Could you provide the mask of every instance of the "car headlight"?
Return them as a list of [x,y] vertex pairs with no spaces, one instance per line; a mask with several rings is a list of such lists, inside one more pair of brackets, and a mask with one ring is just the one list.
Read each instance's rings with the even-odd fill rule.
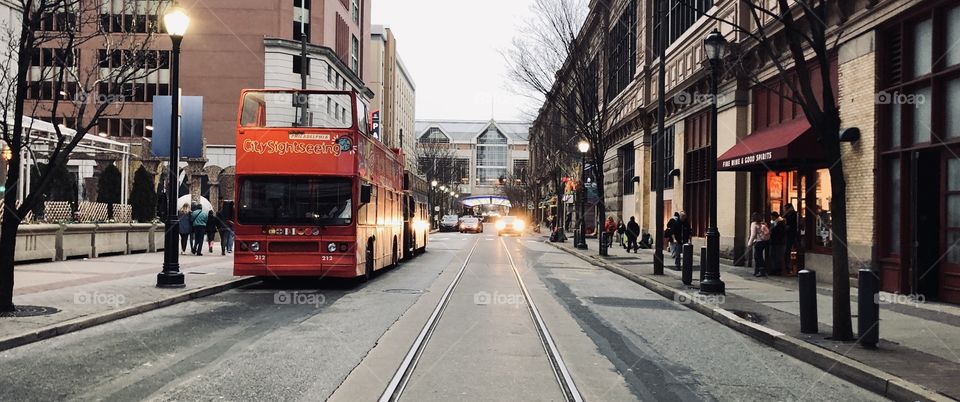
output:
[[253,242],[249,245],[249,249],[254,252],[259,252],[260,250],[260,243],[258,242]]
[[501,230],[505,228],[505,223],[501,221],[500,221],[496,223],[496,228],[499,230]]
[[332,253],[337,251],[337,247],[336,243],[330,242],[327,247],[328,252]]
[[524,230],[525,225],[523,221],[517,221],[514,223],[514,227],[518,230],[520,231]]

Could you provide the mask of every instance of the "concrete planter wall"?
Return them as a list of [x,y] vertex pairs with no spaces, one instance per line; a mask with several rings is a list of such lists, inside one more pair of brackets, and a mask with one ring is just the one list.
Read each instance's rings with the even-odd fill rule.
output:
[[68,225],[62,225],[61,245],[58,255],[58,260],[64,260],[73,257],[94,257],[94,237],[97,227],[93,224],[70,224]]
[[106,224],[98,224],[95,233],[92,253],[93,257],[97,257],[101,255],[116,254],[126,254],[128,249],[128,233],[131,229],[130,224],[111,223]]
[[153,224],[140,224],[136,223],[128,225],[129,227],[127,234],[127,253],[146,252],[152,251],[153,235]]
[[60,225],[50,224],[42,225],[21,225],[18,234],[17,239],[15,261],[19,262],[24,261],[45,260],[56,261],[58,257],[58,253],[60,237]]
[[109,254],[122,254],[163,251],[163,226],[150,223],[138,224],[108,223],[104,224],[40,224],[22,225],[19,229],[17,242],[16,261],[35,261],[39,260],[60,261],[76,257],[85,257],[92,258]]

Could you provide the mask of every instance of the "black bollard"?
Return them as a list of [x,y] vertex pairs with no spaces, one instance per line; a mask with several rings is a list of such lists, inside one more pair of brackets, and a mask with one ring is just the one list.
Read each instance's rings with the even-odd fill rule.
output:
[[690,286],[692,282],[692,261],[693,245],[688,243],[682,245],[682,280],[683,284]]
[[879,340],[879,278],[876,273],[869,269],[860,269],[859,274],[858,303],[858,341],[863,348],[875,349]]
[[705,278],[706,268],[706,247],[701,247],[700,260],[700,276],[699,280],[702,284]]
[[798,272],[800,313],[800,320],[801,332],[810,334],[818,332],[816,274],[813,270],[805,269]]

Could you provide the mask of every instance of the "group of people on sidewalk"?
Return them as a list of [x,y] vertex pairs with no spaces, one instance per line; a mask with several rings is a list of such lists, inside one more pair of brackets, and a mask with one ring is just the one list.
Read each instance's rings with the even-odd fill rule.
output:
[[212,210],[204,212],[200,203],[192,203],[189,209],[185,204],[179,212],[179,229],[181,253],[185,253],[188,242],[191,247],[191,253],[198,256],[202,255],[204,239],[206,237],[209,252],[213,253],[213,243],[219,233],[220,239],[221,256],[233,252],[234,234],[233,223],[229,215],[223,212],[230,209],[221,206],[220,211],[216,213]]
[[605,222],[603,227],[604,239],[607,243],[607,247],[613,247],[614,243],[617,243],[628,252],[632,251],[636,254],[640,248],[647,249],[651,247],[650,243],[649,234],[642,232],[640,226],[636,221],[635,217],[631,216],[626,224],[620,219],[614,222],[614,217],[610,215]]
[[787,203],[785,207],[783,217],[776,211],[771,212],[765,216],[757,211],[751,214],[750,236],[747,243],[753,255],[754,265],[754,276],[761,277],[772,275],[792,274],[791,253],[797,240],[798,228],[798,215],[792,204]]
[[[798,240],[798,215],[792,204],[786,204],[783,215],[775,211],[764,216],[758,212],[754,212],[751,217],[750,236],[748,240],[748,246],[753,255],[755,276],[792,274],[791,253]],[[648,233],[643,233],[643,239],[638,243],[641,230],[634,217],[630,217],[629,223],[625,224],[621,219],[617,223],[611,215],[606,220],[603,227],[608,247],[612,247],[616,241],[629,252],[632,250],[636,253],[639,248],[652,248]],[[692,240],[693,232],[687,214],[683,211],[675,213],[667,223],[664,232],[664,239],[676,267],[679,271],[682,261],[682,246]]]

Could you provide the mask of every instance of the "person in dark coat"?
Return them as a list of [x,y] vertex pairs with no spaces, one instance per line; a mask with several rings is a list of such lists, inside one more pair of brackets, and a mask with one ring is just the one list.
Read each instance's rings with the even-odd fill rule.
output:
[[181,253],[184,253],[188,243],[192,244],[192,235],[193,231],[190,210],[185,204],[184,206],[179,212],[178,231],[180,239]]
[[772,275],[781,275],[783,272],[783,268],[785,261],[786,226],[785,221],[781,219],[777,211],[771,212],[770,227],[769,254],[769,273]]
[[208,246],[209,253],[213,253],[213,241],[217,234],[221,231],[221,227],[223,226],[221,222],[212,210],[207,213],[206,231],[206,235]]
[[626,248],[626,226],[622,220],[623,219],[619,219],[618,222],[616,232],[617,230],[617,236],[618,242],[622,248]]
[[232,219],[233,203],[232,201],[225,201],[222,204],[220,209],[217,214],[217,218],[221,224],[220,230],[221,246],[222,255],[233,252],[234,236],[234,231]]
[[682,248],[683,244],[689,243],[692,236],[692,229],[686,213],[681,211],[673,225],[673,227],[671,231],[674,243],[673,255],[675,263],[676,269],[680,271],[682,259]]
[[627,245],[627,252],[633,249],[634,253],[638,252],[639,247],[637,243],[637,239],[640,233],[640,225],[636,222],[635,217],[631,216],[627,224],[626,229],[627,227],[626,233],[628,242]]
[[791,255],[793,250],[797,243],[798,233],[798,214],[793,205],[789,203],[785,205],[785,212],[783,218],[785,237],[785,250],[784,254],[785,265],[789,273],[793,274],[793,267],[791,263]]

